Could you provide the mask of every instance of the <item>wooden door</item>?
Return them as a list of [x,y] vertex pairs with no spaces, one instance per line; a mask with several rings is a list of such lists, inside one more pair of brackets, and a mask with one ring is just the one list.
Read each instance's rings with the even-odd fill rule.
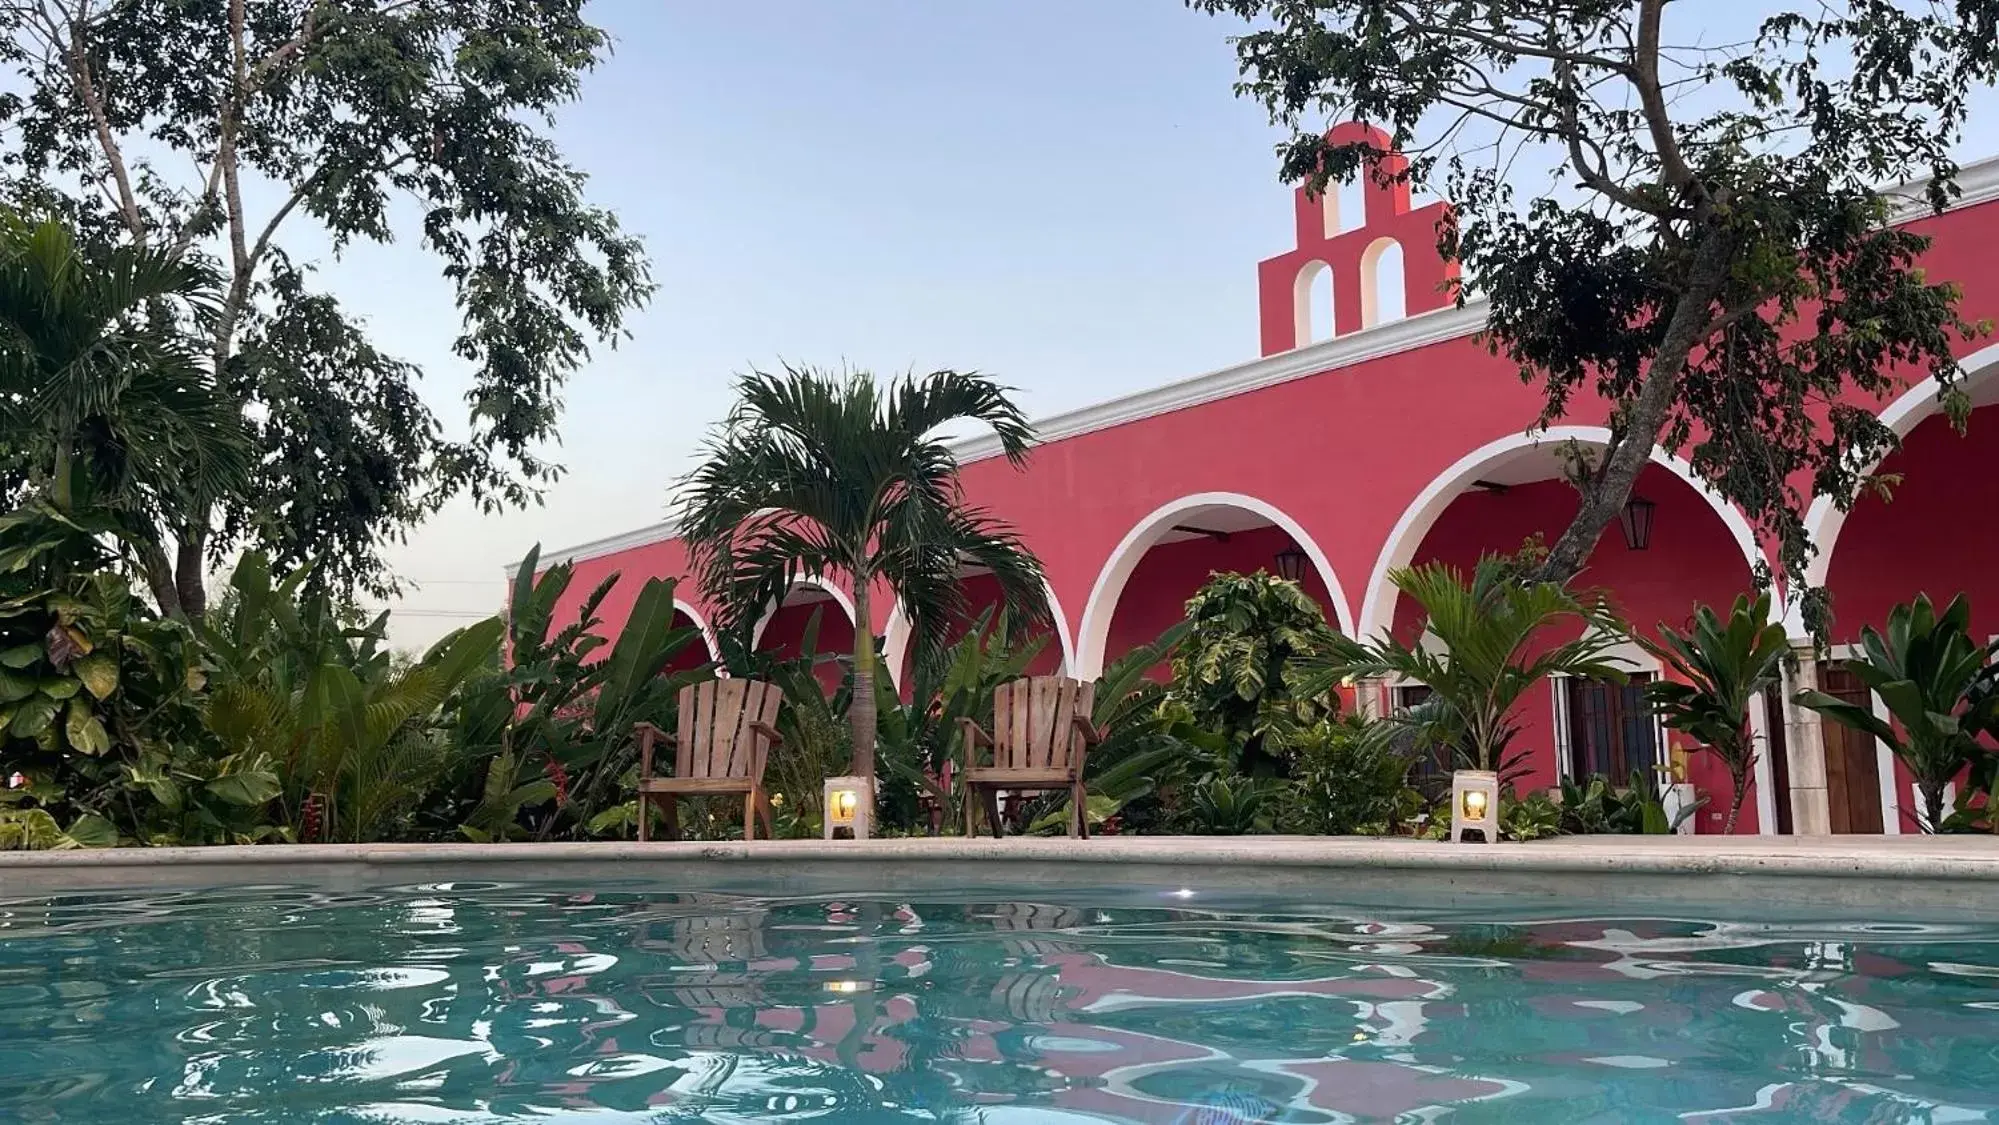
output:
[[[1883,832],[1883,812],[1881,804],[1876,740],[1872,736],[1831,720],[1821,719],[1827,781],[1830,831],[1835,834],[1879,834]],[[1821,691],[1859,707],[1871,707],[1871,695],[1865,684],[1839,664],[1826,664],[1819,669]]]

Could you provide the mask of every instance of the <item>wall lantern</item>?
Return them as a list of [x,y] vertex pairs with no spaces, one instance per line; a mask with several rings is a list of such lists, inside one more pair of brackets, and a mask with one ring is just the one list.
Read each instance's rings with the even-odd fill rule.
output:
[[1467,831],[1478,830],[1484,842],[1493,843],[1498,841],[1498,774],[1492,771],[1458,770],[1452,775],[1452,842],[1460,842]]
[[856,840],[869,838],[873,805],[872,784],[866,779],[853,776],[829,778],[825,783],[823,806],[824,838],[833,839],[837,829],[848,829]]
[[1294,545],[1276,554],[1273,561],[1278,576],[1288,581],[1297,583],[1302,581],[1308,557]]
[[1655,503],[1641,497],[1633,496],[1624,507],[1620,515],[1625,542],[1630,550],[1641,551],[1648,549],[1652,531]]

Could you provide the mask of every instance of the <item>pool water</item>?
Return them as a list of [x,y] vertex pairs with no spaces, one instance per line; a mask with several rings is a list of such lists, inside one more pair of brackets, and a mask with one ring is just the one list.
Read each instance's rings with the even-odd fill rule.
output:
[[265,888],[0,900],[0,1122],[209,1123],[1140,1122],[1182,1125],[1372,1121],[1966,1122],[1999,1120],[1999,927],[1971,922],[1862,925],[1808,920],[1752,923],[1508,899],[1504,914],[1444,905],[1357,906],[1202,891],[929,895],[916,899],[749,897],[604,883],[594,888],[459,882],[355,893]]

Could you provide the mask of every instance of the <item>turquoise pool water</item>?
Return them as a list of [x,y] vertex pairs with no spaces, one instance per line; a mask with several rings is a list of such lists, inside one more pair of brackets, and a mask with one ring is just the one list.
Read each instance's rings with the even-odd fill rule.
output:
[[744,897],[605,883],[594,889],[462,882],[349,893],[269,888],[0,900],[0,1121],[100,1125],[260,1123],[1141,1122],[1181,1125],[1366,1121],[1536,1122],[1954,1122],[1999,1120],[1999,928],[1971,923],[1746,922],[1510,900],[1499,918],[1441,905],[1356,906],[1205,891],[930,895],[914,900]]

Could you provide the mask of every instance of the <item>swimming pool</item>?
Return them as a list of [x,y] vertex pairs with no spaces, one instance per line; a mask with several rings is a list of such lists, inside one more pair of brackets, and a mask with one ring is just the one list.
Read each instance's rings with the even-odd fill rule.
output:
[[738,895],[634,883],[548,884],[453,881],[358,891],[266,887],[15,897],[0,902],[0,1120],[91,1125],[138,1122],[1022,1122],[1649,1121],[1999,1120],[1999,926],[1974,920],[1859,925],[1800,917],[1754,922],[1508,898],[1502,912],[1415,901],[1384,907],[1209,889],[927,894],[919,898]]

